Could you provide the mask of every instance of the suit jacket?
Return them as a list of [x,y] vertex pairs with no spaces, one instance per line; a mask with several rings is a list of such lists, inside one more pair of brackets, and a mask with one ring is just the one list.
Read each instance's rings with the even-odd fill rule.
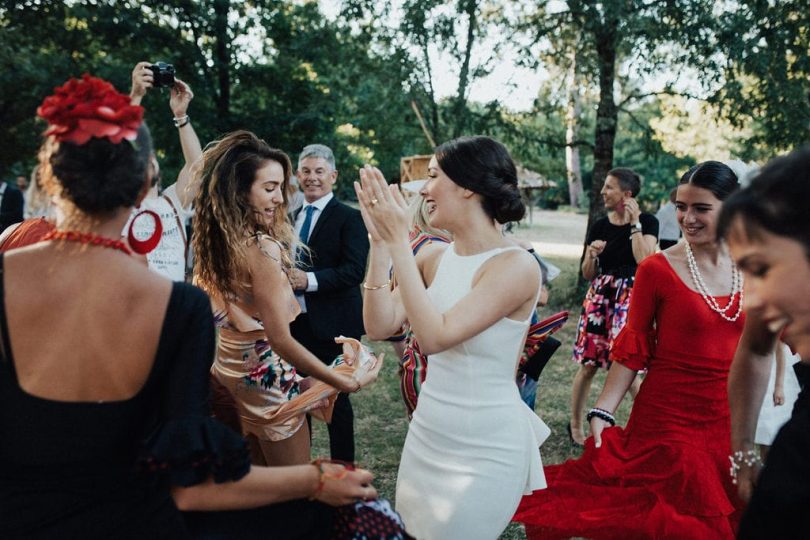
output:
[[0,232],[10,225],[23,221],[23,211],[24,201],[22,192],[14,186],[7,184],[4,193],[0,197],[2,201],[0,204]]
[[308,245],[311,251],[308,258],[305,254],[298,266],[301,270],[314,273],[318,283],[318,291],[305,293],[306,306],[313,332],[318,340],[329,341],[340,335],[359,339],[364,332],[362,316],[362,298],[360,286],[364,277],[369,249],[367,233],[360,212],[332,198],[322,211],[310,235]]

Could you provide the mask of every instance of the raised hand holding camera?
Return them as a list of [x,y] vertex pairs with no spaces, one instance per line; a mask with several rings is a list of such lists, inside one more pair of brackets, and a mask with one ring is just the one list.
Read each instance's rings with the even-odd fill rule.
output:
[[[182,83],[185,88],[179,92],[186,90],[190,93],[189,101],[194,97],[187,85],[175,78],[175,69],[173,65],[162,62],[154,63],[143,61],[135,65],[131,74],[132,84],[130,95],[132,105],[140,105],[142,99],[149,88],[162,88],[167,87],[173,89],[177,86],[178,81]],[[172,108],[174,111],[174,106],[172,103]]]
[[163,62],[158,62],[147,67],[153,74],[153,86],[157,88],[171,88],[175,86],[175,70],[174,65]]

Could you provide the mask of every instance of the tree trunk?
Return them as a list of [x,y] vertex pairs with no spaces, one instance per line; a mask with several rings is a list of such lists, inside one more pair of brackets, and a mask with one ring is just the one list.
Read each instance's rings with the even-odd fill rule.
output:
[[599,78],[600,94],[597,112],[593,157],[592,182],[590,193],[590,208],[588,226],[604,214],[604,205],[600,194],[606,174],[613,167],[613,158],[614,146],[617,124],[617,109],[614,98],[615,67],[616,53],[616,28],[606,21],[602,32],[597,36],[597,51],[599,63]]
[[579,125],[581,110],[580,104],[579,83],[577,75],[576,52],[572,53],[572,61],[569,72],[568,93],[566,119],[566,166],[570,205],[576,209],[580,204],[583,193],[579,147],[573,144],[578,138]]
[[217,97],[217,126],[220,131],[228,131],[232,129],[230,122],[230,46],[230,39],[228,33],[228,19],[230,8],[230,0],[215,0],[214,5],[214,31],[216,39],[216,45],[215,50],[217,75],[219,91]]
[[477,14],[478,2],[474,0],[466,0],[463,5],[469,23],[464,57],[460,71],[457,92],[453,109],[454,110],[455,124],[453,130],[453,137],[456,138],[462,135],[467,123],[467,112],[466,101],[467,91],[469,84],[469,78],[471,55],[477,29]]
[[427,34],[422,42],[422,47],[424,62],[427,73],[428,93],[430,101],[430,110],[432,141],[442,141],[440,126],[439,110],[437,101],[435,95],[435,91],[433,83],[433,79],[432,66],[429,53],[428,40]]
[[[614,98],[615,68],[616,54],[618,37],[617,32],[618,20],[607,16],[595,36],[597,53],[599,65],[599,79],[600,93],[597,112],[593,158],[592,181],[590,193],[590,206],[587,227],[589,231],[594,222],[605,214],[604,205],[600,194],[607,172],[613,167],[613,155],[615,138],[617,126],[617,109]],[[583,251],[580,262],[584,259],[587,247],[583,245]],[[580,282],[585,279],[580,275]]]

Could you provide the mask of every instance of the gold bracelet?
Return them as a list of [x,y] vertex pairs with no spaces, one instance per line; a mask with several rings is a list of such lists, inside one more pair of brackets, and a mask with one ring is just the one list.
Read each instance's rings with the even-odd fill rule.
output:
[[377,286],[369,286],[366,281],[362,285],[364,289],[369,290],[377,290],[385,288],[390,287],[390,286],[392,282],[390,278],[387,282],[381,285]]

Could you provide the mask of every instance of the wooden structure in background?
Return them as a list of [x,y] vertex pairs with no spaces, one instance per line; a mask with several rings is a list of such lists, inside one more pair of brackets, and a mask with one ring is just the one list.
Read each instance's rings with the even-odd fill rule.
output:
[[537,195],[541,192],[552,187],[556,186],[556,182],[548,180],[546,177],[534,171],[527,169],[520,165],[516,165],[518,180],[518,186],[527,208],[527,213],[529,220],[529,224],[533,225],[533,209],[536,203]]
[[416,180],[422,180],[427,178],[429,160],[432,158],[432,154],[430,155],[414,155],[401,158],[400,163],[400,180],[401,184]]

